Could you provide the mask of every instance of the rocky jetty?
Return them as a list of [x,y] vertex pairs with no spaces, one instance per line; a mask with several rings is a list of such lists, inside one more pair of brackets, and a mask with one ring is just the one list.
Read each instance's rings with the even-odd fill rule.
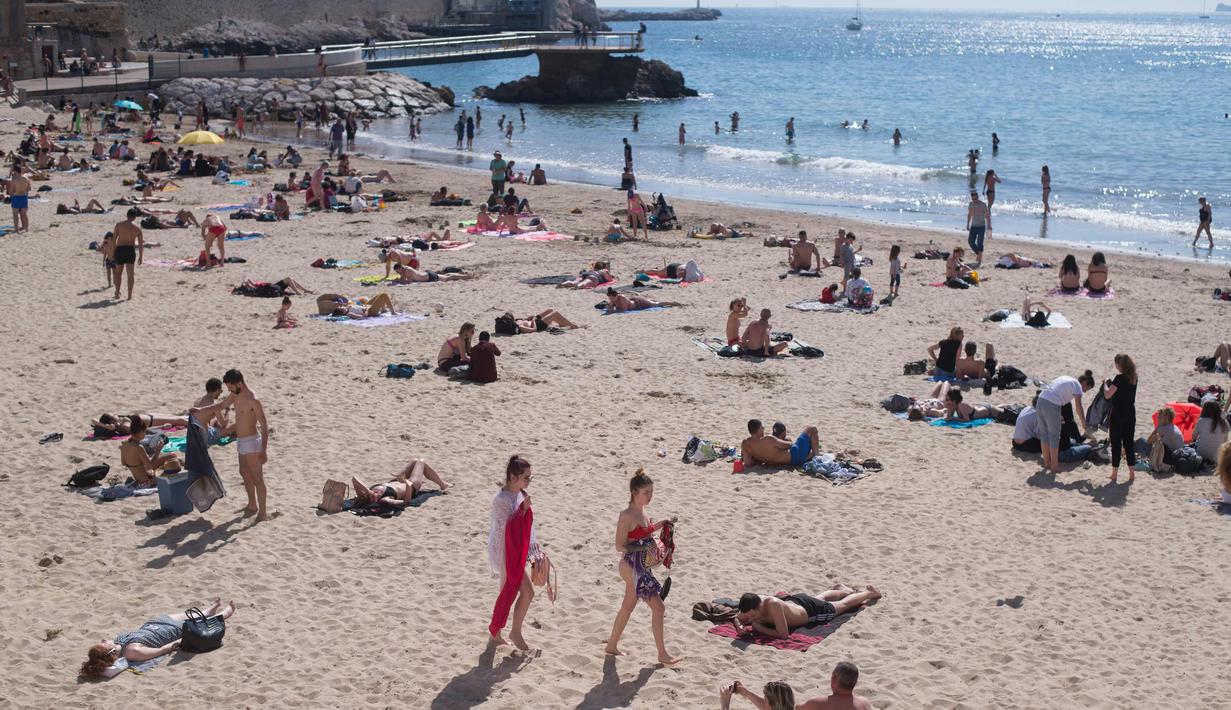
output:
[[610,10],[599,10],[599,17],[604,22],[653,21],[710,21],[719,19],[722,15],[721,10],[705,8],[689,8],[672,11]]
[[374,118],[407,116],[412,111],[417,114],[433,113],[451,108],[454,98],[453,92],[446,87],[434,88],[400,74],[378,73],[365,76],[327,78],[323,80],[278,78],[179,78],[161,86],[158,90],[167,107],[173,111],[178,108],[191,115],[202,99],[213,114],[228,113],[232,105],[241,104],[249,109],[277,112],[282,118],[290,118],[298,107],[308,110],[323,101],[334,112],[348,113],[352,111]]
[[307,21],[287,26],[256,20],[225,17],[171,37],[164,45],[172,50],[200,52],[208,47],[211,54],[234,55],[240,52],[250,55],[265,55],[274,47],[280,53],[310,52],[321,45],[361,43],[370,38],[375,38],[379,41],[392,41],[423,38],[427,35],[409,29],[405,22],[394,18],[384,17],[367,19],[352,17],[344,23],[334,23],[319,21]]
[[585,72],[574,71],[562,76],[543,77],[529,76],[493,87],[480,86],[475,89],[475,96],[505,102],[550,103],[582,103],[605,102],[634,98],[675,98],[697,96],[697,92],[685,86],[684,75],[660,60],[646,60],[636,57],[616,57],[608,56],[598,70]]

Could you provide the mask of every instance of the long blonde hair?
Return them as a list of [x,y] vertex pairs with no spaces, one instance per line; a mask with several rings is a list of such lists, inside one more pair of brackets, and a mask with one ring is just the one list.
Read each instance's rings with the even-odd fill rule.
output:
[[790,685],[783,681],[771,681],[765,685],[763,690],[765,698],[771,710],[793,710],[796,706],[795,698],[793,690]]

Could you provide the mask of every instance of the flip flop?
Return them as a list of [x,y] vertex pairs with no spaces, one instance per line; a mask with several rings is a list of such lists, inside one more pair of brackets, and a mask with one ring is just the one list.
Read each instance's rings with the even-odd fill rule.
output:
[[63,437],[63,433],[57,432],[53,432],[46,435],[39,440],[40,445],[62,441]]

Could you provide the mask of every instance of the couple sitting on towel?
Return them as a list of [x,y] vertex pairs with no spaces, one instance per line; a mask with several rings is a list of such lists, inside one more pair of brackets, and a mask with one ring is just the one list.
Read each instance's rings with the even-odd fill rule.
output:
[[794,442],[788,440],[786,426],[780,422],[774,424],[773,435],[766,436],[761,420],[750,419],[747,425],[750,436],[744,439],[741,444],[742,465],[763,464],[773,466],[788,466],[798,468],[819,453],[819,432],[815,426],[806,426]]

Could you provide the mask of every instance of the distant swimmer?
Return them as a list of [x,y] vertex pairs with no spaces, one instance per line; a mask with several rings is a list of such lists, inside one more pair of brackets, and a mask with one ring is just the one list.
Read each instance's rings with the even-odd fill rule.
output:
[[721,129],[718,121],[714,121],[714,133],[717,135],[721,133]]
[[639,114],[635,113],[632,120],[632,132],[639,132]]
[[631,168],[633,161],[633,153],[631,145],[626,137],[623,140],[623,144],[624,160],[626,168]]
[[863,130],[869,130],[870,124],[869,125],[869,120],[865,118],[861,126],[862,131]]
[[694,38],[695,41],[702,41],[702,37],[699,35],[695,35]]
[[795,137],[794,117],[790,117],[785,126],[786,138],[788,142],[793,142]]
[[740,117],[738,112],[733,112],[730,116],[731,128],[731,132],[735,132],[738,131]]
[[524,128],[526,123],[526,119],[525,114],[523,109],[519,107],[520,122]]
[[678,139],[679,145],[684,145],[686,141],[686,130],[685,125],[683,122],[679,125],[678,134]]
[[992,150],[994,156],[998,153],[1000,140],[996,132],[992,132]]
[[1041,175],[1042,198],[1044,209],[1044,215],[1048,214],[1050,211],[1049,201],[1051,189],[1051,180],[1048,165],[1042,166]]
[[841,125],[842,128],[847,129],[851,127],[852,125],[850,121],[848,120],[844,120]]
[[902,139],[902,134],[900,129],[895,128],[892,138],[894,147],[899,147]]
[[1210,229],[1212,222],[1212,205],[1207,201],[1205,197],[1199,197],[1199,225],[1195,236],[1192,245],[1195,246],[1202,232],[1204,231],[1209,241],[1209,247],[1213,249],[1212,235]]
[[967,156],[969,172],[972,176],[977,172],[978,167],[979,153],[977,149],[970,149]]

